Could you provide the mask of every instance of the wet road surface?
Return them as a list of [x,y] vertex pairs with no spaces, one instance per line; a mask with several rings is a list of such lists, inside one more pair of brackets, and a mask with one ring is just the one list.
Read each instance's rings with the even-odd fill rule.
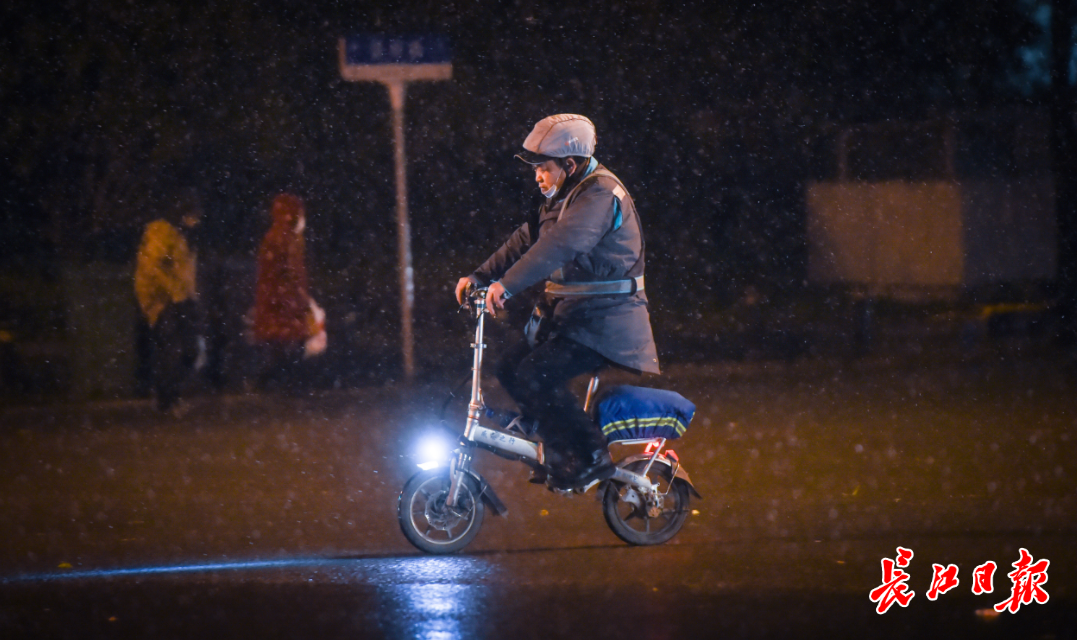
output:
[[[906,609],[896,606],[880,616],[866,595],[879,581],[879,557],[894,553],[892,541],[774,542],[731,544],[678,544],[653,548],[631,548],[614,544],[599,547],[476,553],[445,557],[402,556],[350,559],[299,559],[193,567],[146,566],[124,574],[73,574],[0,586],[4,599],[4,626],[17,637],[149,637],[570,638],[867,637],[904,638],[919,632],[935,637],[1039,638],[1072,637],[1077,619],[1070,585],[1075,575],[1070,541],[1028,537],[1029,546],[1051,560],[1048,604],[1025,605],[1015,614],[995,614],[991,606],[1010,597],[1003,572],[996,575],[994,595],[973,596],[967,587],[971,568],[993,557],[1002,564],[1016,557],[1010,537],[978,540],[901,538],[915,553],[909,586],[916,594]],[[926,599],[932,561],[959,565],[961,585],[932,602]]]
[[[408,545],[395,522],[395,495],[414,467],[410,447],[436,416],[445,389],[438,385],[366,389],[301,399],[240,396],[202,398],[184,419],[160,418],[145,401],[5,409],[0,444],[0,637],[256,637],[492,638],[513,637],[896,637],[939,632],[959,637],[1075,637],[1075,415],[1072,382],[1050,358],[819,363],[675,366],[660,382],[696,401],[699,411],[686,437],[674,445],[704,497],[677,538],[660,548],[629,548],[607,529],[593,495],[565,499],[526,483],[526,469],[488,455],[479,466],[511,510],[505,519],[489,514],[477,539],[461,556],[425,558]],[[1049,561],[1048,602],[995,616],[991,606],[1009,598],[1011,566],[1022,548]],[[895,557],[897,545],[914,550],[908,586],[916,594],[908,607],[877,614],[867,594],[882,582],[880,560]],[[928,601],[933,563],[959,565],[959,586]],[[991,594],[972,595],[972,569],[990,559],[998,565]]]

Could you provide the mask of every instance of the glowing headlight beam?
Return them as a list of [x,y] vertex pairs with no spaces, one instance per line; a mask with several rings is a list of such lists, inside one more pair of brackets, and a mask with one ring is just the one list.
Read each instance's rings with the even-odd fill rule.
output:
[[424,470],[436,468],[446,463],[449,459],[453,448],[447,443],[443,437],[433,436],[427,436],[420,441],[417,451],[418,466]]

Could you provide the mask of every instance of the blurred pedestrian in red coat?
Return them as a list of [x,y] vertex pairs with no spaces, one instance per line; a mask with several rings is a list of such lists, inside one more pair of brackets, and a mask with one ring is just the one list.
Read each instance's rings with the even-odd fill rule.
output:
[[293,194],[281,193],[274,198],[271,209],[272,225],[262,241],[257,254],[257,274],[252,331],[255,342],[263,346],[264,355],[262,371],[258,381],[261,388],[268,388],[276,382],[293,392],[303,385],[301,366],[307,341],[323,332],[322,322],[324,315],[314,302],[308,291],[303,232],[305,225],[305,210],[302,200]]

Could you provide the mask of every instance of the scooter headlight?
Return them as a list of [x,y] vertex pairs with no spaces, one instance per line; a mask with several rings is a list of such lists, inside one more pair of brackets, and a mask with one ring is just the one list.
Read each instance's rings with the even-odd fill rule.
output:
[[435,435],[427,435],[420,441],[417,449],[416,456],[420,469],[425,470],[436,468],[445,464],[449,461],[453,448],[451,444],[446,438]]

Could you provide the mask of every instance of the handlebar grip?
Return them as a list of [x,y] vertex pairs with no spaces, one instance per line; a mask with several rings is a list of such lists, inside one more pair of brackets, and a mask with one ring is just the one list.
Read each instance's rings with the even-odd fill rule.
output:
[[464,300],[463,304],[460,306],[460,310],[467,309],[471,311],[476,310],[479,302],[485,299],[486,293],[489,287],[481,287],[477,286],[473,283],[469,283],[465,288],[462,296]]

